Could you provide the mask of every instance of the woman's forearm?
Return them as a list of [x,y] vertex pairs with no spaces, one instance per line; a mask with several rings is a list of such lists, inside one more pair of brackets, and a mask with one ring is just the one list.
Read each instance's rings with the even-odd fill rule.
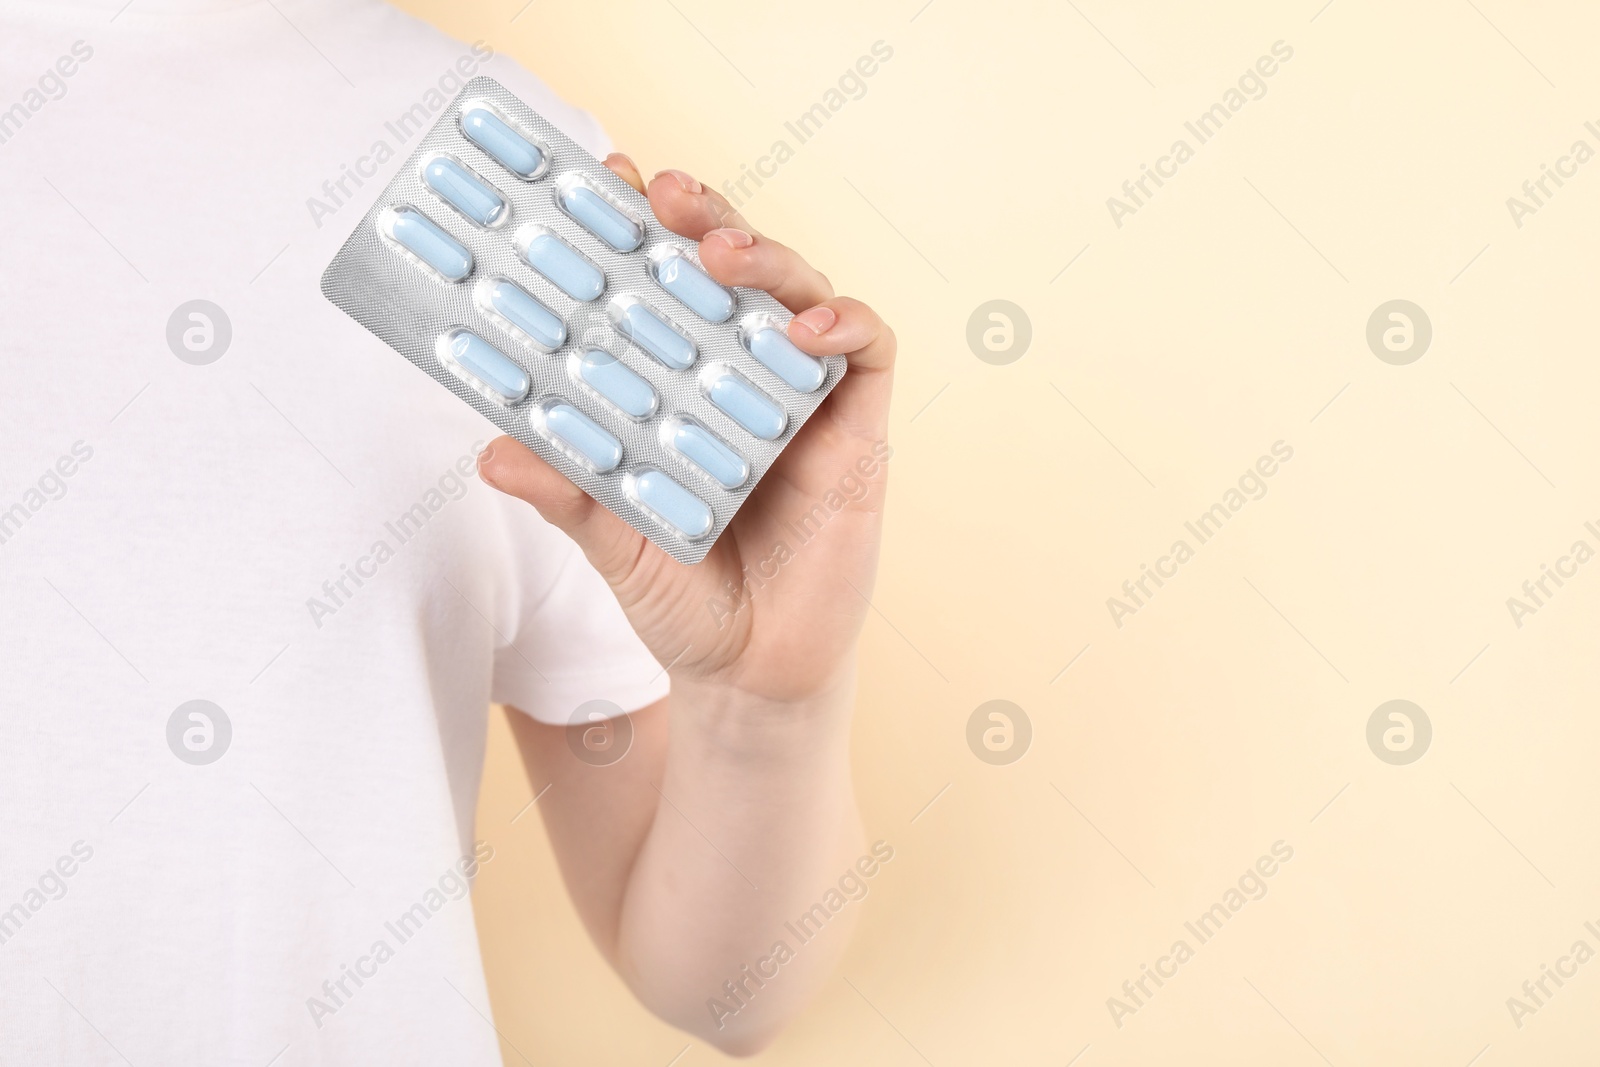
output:
[[842,953],[857,911],[838,884],[848,871],[847,886],[861,884],[855,865],[866,851],[849,774],[849,727],[854,681],[850,675],[807,704],[768,705],[725,689],[675,683],[672,694],[668,754],[656,813],[631,871],[619,920],[617,955],[619,966],[641,1000],[664,1018],[731,1052],[760,1048],[810,998]]

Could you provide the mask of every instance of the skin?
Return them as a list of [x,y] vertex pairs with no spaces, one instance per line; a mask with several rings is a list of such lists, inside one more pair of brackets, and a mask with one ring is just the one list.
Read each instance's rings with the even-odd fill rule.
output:
[[[788,337],[807,354],[847,356],[849,371],[757,487],[703,563],[680,566],[514,439],[500,436],[479,458],[483,481],[528,503],[574,540],[609,584],[638,635],[671,675],[671,696],[631,715],[635,739],[625,758],[607,767],[593,767],[573,757],[564,729],[513,714],[511,723],[535,790],[550,786],[539,806],[569,890],[592,938],[644,1005],[667,1021],[733,1054],[750,1054],[766,1046],[827,979],[845,946],[859,906],[847,904],[805,943],[784,927],[806,913],[866,851],[849,772],[849,724],[854,702],[856,645],[875,579],[886,481],[887,423],[896,340],[892,332],[865,303],[835,295],[827,279],[788,247],[756,233],[721,196],[680,171],[662,171],[647,186],[631,159],[613,154],[605,164],[648,197],[662,225],[698,244],[704,268],[722,284],[764,289],[796,314]],[[792,527],[825,499],[845,504],[802,544]],[[727,588],[743,586],[746,567],[764,577],[760,589],[734,607]],[[757,968],[781,938],[794,958]],[[771,975],[759,988],[740,970],[747,965]],[[717,1018],[706,1002],[714,997],[738,1012]],[[743,980],[742,1008],[724,986]],[[779,542],[790,548],[770,579]]]

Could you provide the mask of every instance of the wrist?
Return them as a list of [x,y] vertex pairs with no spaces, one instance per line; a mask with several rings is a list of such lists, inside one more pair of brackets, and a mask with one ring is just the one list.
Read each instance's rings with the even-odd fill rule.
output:
[[836,751],[847,754],[850,722],[854,704],[855,676],[853,657],[832,678],[804,695],[792,698],[777,698],[728,681],[692,675],[673,675],[670,697],[673,742],[748,759],[794,759],[804,754]]

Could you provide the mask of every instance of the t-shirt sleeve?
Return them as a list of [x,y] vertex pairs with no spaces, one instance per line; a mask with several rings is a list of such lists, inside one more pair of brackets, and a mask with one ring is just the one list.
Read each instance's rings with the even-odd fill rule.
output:
[[[495,654],[491,699],[518,708],[540,722],[565,725],[579,706],[595,700],[608,701],[622,713],[636,711],[664,697],[669,691],[668,675],[634,632],[610,588],[572,541],[542,521],[529,505],[509,499],[511,552],[522,557],[516,569],[525,571],[512,613],[512,628]],[[538,566],[539,559],[550,560],[550,566]]]

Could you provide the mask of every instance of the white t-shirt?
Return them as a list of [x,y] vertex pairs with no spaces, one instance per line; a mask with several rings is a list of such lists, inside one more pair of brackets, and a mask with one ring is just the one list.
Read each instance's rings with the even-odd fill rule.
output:
[[0,2],[0,731],[0,1061],[9,1064],[499,1064],[465,876],[513,843],[505,826],[474,845],[473,815],[491,699],[559,724],[584,702],[605,698],[630,711],[663,696],[668,682],[574,545],[525,506],[478,483],[472,457],[493,427],[323,299],[319,274],[429,122],[471,74],[490,73],[596,153],[607,148],[600,129],[507,58],[454,41],[372,0]]

